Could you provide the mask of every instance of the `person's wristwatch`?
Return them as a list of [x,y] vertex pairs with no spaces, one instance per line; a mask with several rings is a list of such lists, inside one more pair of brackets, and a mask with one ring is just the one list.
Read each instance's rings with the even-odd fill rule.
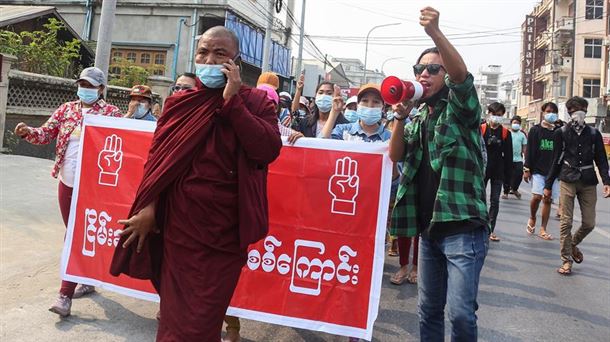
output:
[[400,121],[404,121],[408,116],[401,117],[401,116],[396,113],[393,113],[393,116],[395,120]]

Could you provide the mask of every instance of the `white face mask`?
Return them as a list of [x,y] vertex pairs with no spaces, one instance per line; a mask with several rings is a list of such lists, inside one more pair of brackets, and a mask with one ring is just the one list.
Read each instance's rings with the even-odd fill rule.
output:
[[503,117],[494,115],[490,115],[488,118],[489,123],[491,123],[499,125],[503,123],[504,119]]

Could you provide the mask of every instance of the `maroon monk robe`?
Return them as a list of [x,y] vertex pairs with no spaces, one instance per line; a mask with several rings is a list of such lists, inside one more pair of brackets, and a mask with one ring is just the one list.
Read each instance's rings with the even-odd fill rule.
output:
[[159,120],[142,181],[130,217],[155,200],[157,207],[157,224],[163,233],[150,236],[141,253],[135,253],[135,243],[126,249],[117,247],[111,267],[112,275],[124,273],[133,277],[152,280],[161,297],[161,320],[157,336],[157,341],[219,341],[222,325],[222,321],[246,259],[246,247],[266,235],[268,222],[266,191],[266,166],[278,156],[281,144],[274,107],[264,92],[244,87],[227,103],[223,105],[222,90],[206,89],[199,84],[199,90],[168,98],[163,116]]

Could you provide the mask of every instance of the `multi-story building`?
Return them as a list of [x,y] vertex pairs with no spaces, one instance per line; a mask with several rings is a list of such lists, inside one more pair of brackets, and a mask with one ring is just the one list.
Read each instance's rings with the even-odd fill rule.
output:
[[499,101],[504,104],[508,114],[512,118],[517,112],[517,85],[519,81],[517,78],[516,80],[506,81],[501,83],[500,89],[501,91],[499,97]]
[[341,64],[346,76],[350,83],[350,87],[355,88],[359,87],[366,83],[373,83],[380,84],[383,80],[386,77],[384,73],[377,70],[366,70],[366,80],[364,80],[364,66],[363,62],[359,59],[353,58],[333,58],[332,62]]
[[[194,58],[198,36],[212,26],[223,25],[233,30],[240,40],[244,82],[254,85],[261,71],[263,50],[264,30],[268,18],[273,15],[272,51],[270,61],[271,70],[279,74],[282,81],[287,82],[290,75],[291,53],[290,46],[292,22],[287,18],[289,9],[283,8],[281,14],[269,12],[264,1],[218,0],[118,0],[112,33],[112,57],[116,59],[121,58],[148,69],[157,75],[172,77],[183,72],[194,70]],[[102,0],[2,0],[5,4],[55,6],[62,17],[94,48],[100,21]],[[288,87],[282,83],[283,89]]]
[[560,118],[566,120],[565,101],[572,96],[581,96],[589,99],[588,123],[600,126],[607,114],[607,108],[603,104],[603,95],[606,91],[602,85],[602,75],[606,75],[608,63],[608,11],[610,0],[543,0],[527,17],[523,25],[523,48],[521,53],[522,67],[521,81],[518,87],[518,113],[532,123],[539,122],[541,118],[540,105],[545,101],[555,101],[560,106]]
[[482,108],[486,109],[488,105],[499,100],[500,82],[499,82],[501,74],[502,74],[500,65],[490,65],[485,68],[480,68],[477,78],[475,82],[475,87],[477,91]]

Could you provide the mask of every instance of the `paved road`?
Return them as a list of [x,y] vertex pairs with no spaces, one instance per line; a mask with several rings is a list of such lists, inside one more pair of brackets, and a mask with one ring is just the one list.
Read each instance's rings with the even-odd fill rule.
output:
[[[105,291],[89,298],[74,300],[72,317],[62,320],[46,310],[56,296],[59,283],[59,260],[64,230],[56,200],[56,181],[49,176],[51,161],[22,157],[1,155],[0,163],[0,341],[153,341],[157,324],[155,320],[156,304],[133,299]],[[610,200],[598,200],[598,226],[582,245],[585,263],[575,266],[572,277],[562,277],[554,271],[560,265],[558,240],[548,241],[528,236],[525,231],[530,195],[525,191],[522,200],[502,200],[497,232],[503,241],[492,244],[483,270],[479,295],[479,333],[482,341],[607,341],[610,335],[610,228]],[[388,258],[386,262],[380,311],[374,334],[374,341],[418,341],[416,301],[416,287],[412,285],[395,286],[390,284],[387,278],[398,269],[397,258]],[[324,334],[248,321],[243,321],[243,341],[343,341],[347,339]],[[558,222],[552,218],[549,229],[551,234],[558,237]],[[521,189],[530,190],[525,184]]]

